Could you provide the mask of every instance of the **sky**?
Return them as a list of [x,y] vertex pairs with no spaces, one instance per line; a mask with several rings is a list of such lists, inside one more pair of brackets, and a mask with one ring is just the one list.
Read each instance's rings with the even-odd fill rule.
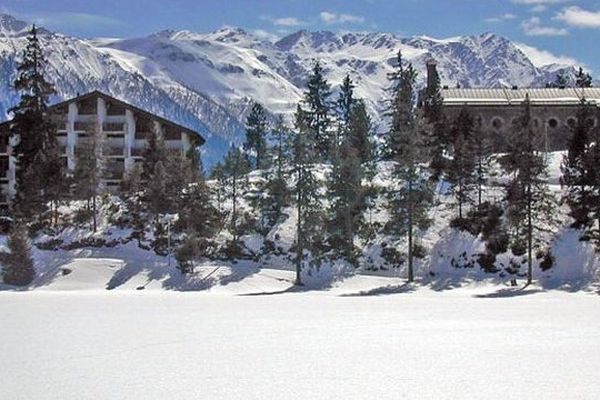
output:
[[425,35],[439,38],[493,32],[530,47],[529,56],[535,55],[538,62],[557,59],[582,65],[593,72],[600,71],[600,52],[597,47],[600,36],[600,0],[329,0],[168,0],[0,0],[0,13],[8,13],[25,20],[35,22],[49,29],[80,37],[138,37],[166,29],[208,32],[227,26],[241,27],[265,38],[277,38],[301,29],[311,30],[392,32],[402,36]]

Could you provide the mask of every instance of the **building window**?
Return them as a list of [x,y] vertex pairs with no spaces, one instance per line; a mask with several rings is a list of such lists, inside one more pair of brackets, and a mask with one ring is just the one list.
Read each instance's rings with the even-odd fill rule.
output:
[[123,132],[125,129],[125,124],[123,123],[108,123],[108,122],[103,124],[103,131],[106,132]]
[[0,179],[6,179],[8,176],[9,165],[9,161],[8,157],[0,157]]
[[181,134],[180,130],[175,127],[166,125],[163,128],[163,136],[164,140],[181,140]]
[[97,102],[96,98],[91,98],[82,101],[78,103],[78,113],[82,115],[90,115],[97,114]]
[[589,127],[596,127],[597,122],[596,118],[589,118],[586,122]]
[[567,126],[572,129],[575,128],[575,127],[577,123],[576,119],[573,117],[569,117],[566,122]]
[[126,111],[125,107],[119,104],[113,103],[108,103],[107,106],[107,115],[110,116],[118,116],[125,115]]
[[494,129],[499,130],[502,128],[503,124],[503,122],[501,118],[499,117],[494,117],[492,121],[492,125]]
[[558,125],[558,120],[555,118],[550,118],[548,121],[548,126],[551,128],[556,128]]

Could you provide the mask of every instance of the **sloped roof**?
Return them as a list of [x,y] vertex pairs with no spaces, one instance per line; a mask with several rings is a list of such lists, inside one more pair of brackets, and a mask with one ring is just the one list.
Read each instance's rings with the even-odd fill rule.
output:
[[441,90],[441,94],[445,104],[450,105],[470,104],[471,105],[517,105],[523,102],[528,94],[532,104],[549,105],[578,105],[583,98],[590,102],[600,105],[600,88],[520,88],[512,89],[508,88],[478,89],[457,89],[451,88]]
[[[205,143],[205,139],[198,132],[184,126],[152,113],[130,104],[95,89],[94,91],[54,104],[49,107],[49,111],[53,111],[71,103],[85,100],[89,98],[100,97],[107,101],[115,103],[139,113],[147,115],[159,121],[163,124],[168,125],[174,128],[178,129],[199,139],[199,144],[201,145]],[[0,123],[0,127],[11,122],[10,120]]]

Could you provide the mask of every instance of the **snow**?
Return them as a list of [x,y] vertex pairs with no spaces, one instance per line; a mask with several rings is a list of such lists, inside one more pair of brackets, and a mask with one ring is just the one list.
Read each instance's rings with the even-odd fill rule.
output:
[[[600,370],[600,298],[596,293],[509,289],[487,285],[440,291],[405,284],[397,278],[352,277],[325,291],[290,292],[292,272],[263,270],[241,280],[195,293],[168,292],[155,290],[66,290],[64,286],[29,292],[0,292],[0,353],[0,398],[21,399],[143,398],[266,399],[346,398],[415,399],[466,398],[508,399],[595,399],[600,389],[596,371]],[[91,275],[73,273],[64,277],[72,282],[85,282]],[[102,265],[93,263],[74,265],[92,271]]]

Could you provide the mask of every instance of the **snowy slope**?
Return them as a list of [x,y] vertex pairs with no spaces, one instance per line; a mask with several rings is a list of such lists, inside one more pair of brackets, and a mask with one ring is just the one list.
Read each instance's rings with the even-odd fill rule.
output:
[[[299,31],[272,43],[261,39],[239,28],[226,27],[211,33],[199,33],[187,31],[163,31],[145,37],[129,39],[104,38],[84,40],[42,30],[42,40],[50,62],[48,76],[56,85],[59,98],[66,98],[95,89],[103,90],[112,95],[196,129],[209,138],[205,150],[207,164],[211,164],[225,152],[230,141],[239,142],[243,136],[243,122],[251,101],[261,102],[273,113],[283,113],[290,116],[303,93],[307,76],[315,61],[320,59],[334,91],[347,72],[357,84],[356,94],[364,98],[377,126],[384,127],[381,117],[388,74],[391,70],[397,51],[401,49],[406,60],[412,62],[419,72],[419,85],[423,84],[425,77],[425,62],[431,58],[437,59],[443,84],[469,86],[539,86],[554,79],[557,71],[573,72],[573,66],[560,64],[534,65],[517,44],[493,34],[437,39],[427,37],[401,38],[389,33],[344,33]],[[8,108],[18,100],[10,87],[14,74],[15,60],[23,46],[28,24],[7,15],[0,15],[0,116],[5,116]]]

